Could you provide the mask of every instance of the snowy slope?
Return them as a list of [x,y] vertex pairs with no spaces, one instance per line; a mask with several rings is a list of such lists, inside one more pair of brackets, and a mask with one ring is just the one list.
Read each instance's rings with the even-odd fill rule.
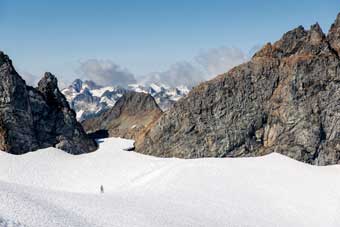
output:
[[[73,156],[53,148],[45,149],[20,156],[16,156],[0,152],[0,226],[149,226],[259,226],[263,227],[282,226],[322,226],[333,227],[340,226],[340,166],[317,167],[307,165],[277,154],[257,158],[217,159],[196,159],[192,160],[170,159],[160,159],[122,150],[131,146],[133,141],[111,138],[103,141],[98,152],[77,156]],[[105,193],[100,195],[99,190],[100,184],[104,185]]]

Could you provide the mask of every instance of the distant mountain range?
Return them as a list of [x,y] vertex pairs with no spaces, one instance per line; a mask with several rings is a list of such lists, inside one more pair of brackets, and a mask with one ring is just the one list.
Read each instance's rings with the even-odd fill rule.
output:
[[163,111],[166,110],[173,105],[176,101],[185,96],[189,93],[189,89],[185,86],[171,87],[161,84],[152,83],[148,85],[134,84],[129,85],[127,89],[119,86],[101,86],[92,81],[87,80],[83,81],[77,78],[71,85],[61,91],[63,92],[69,103],[72,109],[76,112],[78,121],[81,121],[95,117],[107,110],[113,107],[117,100],[127,93],[133,91],[147,93],[153,96],[159,106]]

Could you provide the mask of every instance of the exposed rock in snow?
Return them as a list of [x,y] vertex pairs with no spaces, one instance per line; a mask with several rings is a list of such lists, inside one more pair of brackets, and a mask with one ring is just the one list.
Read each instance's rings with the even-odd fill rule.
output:
[[50,73],[46,73],[39,83],[37,88],[26,86],[25,82],[15,70],[8,56],[0,52],[0,146],[0,150],[15,154],[19,154],[47,147],[54,146],[74,154],[86,153],[95,150],[97,147],[96,142],[88,137],[80,124],[76,120],[74,111],[70,108],[67,101],[58,88],[56,77]]

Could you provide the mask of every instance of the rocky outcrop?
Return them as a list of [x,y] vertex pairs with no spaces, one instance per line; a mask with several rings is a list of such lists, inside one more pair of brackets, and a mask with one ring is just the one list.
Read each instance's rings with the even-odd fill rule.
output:
[[21,150],[25,151],[38,149],[38,142],[34,134],[34,124],[30,104],[28,98],[28,93],[25,82],[17,73],[14,68],[10,59],[4,53],[0,52],[0,136],[0,150],[7,151],[11,153],[20,153]]
[[337,52],[338,56],[340,56],[340,13],[339,13],[336,20],[335,21],[332,25],[328,34],[327,39],[328,39],[330,44],[333,49]]
[[134,92],[128,92],[121,97],[116,103],[113,108],[103,113],[99,116],[95,118],[89,119],[82,122],[84,129],[89,133],[93,133],[107,131],[108,136],[126,138],[131,139],[131,138],[135,139],[137,134],[139,134],[151,127],[156,120],[161,116],[162,112],[158,106],[154,99],[150,94]]
[[86,153],[95,150],[97,146],[96,142],[88,137],[80,124],[76,120],[74,111],[69,106],[65,98],[58,89],[57,80],[51,73],[46,73],[39,83],[37,88],[26,86],[25,82],[15,70],[10,59],[4,53],[0,52],[0,150],[15,154],[20,154],[35,150],[52,146],[59,148],[73,154],[77,154]]
[[155,123],[154,127],[140,135],[135,145],[137,152],[164,157],[198,158],[203,157],[236,157],[257,156],[277,152],[301,161],[317,165],[340,164],[340,63],[339,54],[340,32],[340,14],[326,37],[318,24],[311,26],[310,30],[306,30],[301,26],[284,34],[280,40],[273,44],[268,43],[248,62],[232,69],[228,72],[196,87],[184,98],[179,101]]

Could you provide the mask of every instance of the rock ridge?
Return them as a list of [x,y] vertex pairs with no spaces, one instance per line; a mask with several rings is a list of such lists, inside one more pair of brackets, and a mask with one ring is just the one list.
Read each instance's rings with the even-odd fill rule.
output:
[[317,22],[308,31],[300,26],[284,34],[281,39],[272,44],[268,43],[252,57],[250,61],[234,68],[228,72],[217,77],[194,88],[188,96],[178,101],[169,111],[165,112],[155,124],[136,141],[136,150],[142,153],[164,157],[196,158],[205,157],[238,157],[257,156],[275,152],[281,153],[297,160],[312,164],[319,165],[340,164],[340,62],[339,58],[340,44],[340,13],[326,36]]
[[159,107],[155,100],[151,95],[146,93],[129,91],[120,98],[110,110],[106,111],[97,117],[91,119],[85,120],[82,124],[85,130],[89,133],[93,133],[107,131],[107,136],[116,137],[121,137],[131,139],[136,139],[136,136],[153,125],[156,120],[162,115],[162,111]]

